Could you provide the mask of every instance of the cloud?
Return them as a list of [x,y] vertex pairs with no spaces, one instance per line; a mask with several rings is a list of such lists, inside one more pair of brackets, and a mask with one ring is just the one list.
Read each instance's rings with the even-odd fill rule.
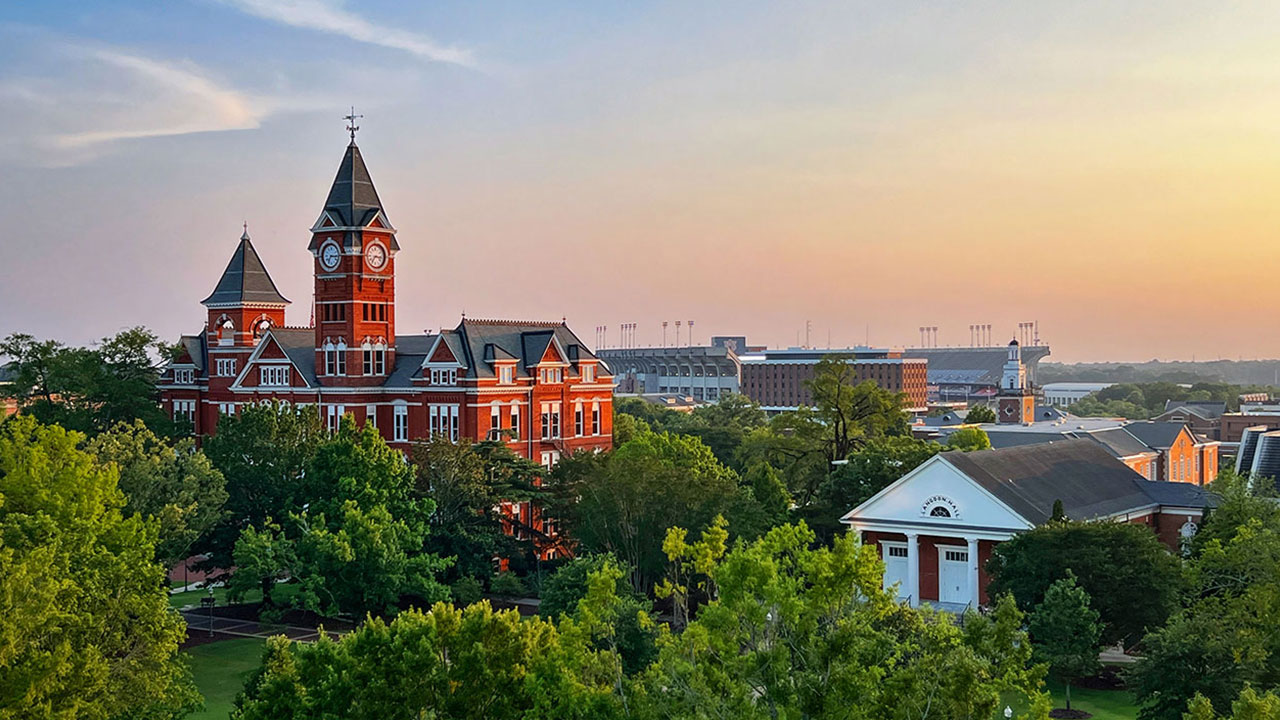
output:
[[107,127],[79,130],[52,135],[47,139],[56,149],[73,150],[123,140],[219,131],[253,129],[258,128],[266,111],[245,94],[218,84],[193,65],[169,63],[117,50],[100,49],[88,51],[92,60],[126,71],[135,81],[129,85],[142,85],[143,95],[160,100],[134,106],[133,100],[121,103],[134,107],[132,111],[106,123]]
[[426,60],[475,67],[475,62],[469,50],[442,45],[420,34],[375,24],[342,8],[339,2],[328,2],[324,0],[223,0],[223,2],[254,16],[292,26],[339,35],[361,42],[407,52]]

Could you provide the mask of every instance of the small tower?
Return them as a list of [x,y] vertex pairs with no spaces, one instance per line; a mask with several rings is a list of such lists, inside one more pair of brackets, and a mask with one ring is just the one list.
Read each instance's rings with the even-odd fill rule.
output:
[[1001,424],[1021,424],[1030,423],[1034,420],[1035,408],[1035,394],[1026,381],[1026,370],[1021,360],[1020,345],[1014,338],[1008,345],[1008,357],[1003,367],[1000,387],[997,402],[997,422]]
[[394,265],[399,246],[354,138],[355,126],[349,126],[352,136],[319,217],[311,229],[312,237],[309,248],[314,257],[315,338],[316,368],[322,384],[337,386],[381,386],[395,365],[395,320]]
[[284,325],[286,306],[291,302],[281,295],[250,240],[246,225],[238,244],[215,289],[202,303],[207,309],[206,337],[211,359],[216,353],[236,351],[243,355],[246,349],[252,349],[267,329]]

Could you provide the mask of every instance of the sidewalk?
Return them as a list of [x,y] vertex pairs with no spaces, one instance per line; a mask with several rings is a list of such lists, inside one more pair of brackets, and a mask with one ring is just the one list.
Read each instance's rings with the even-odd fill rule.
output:
[[[313,628],[267,623],[257,621],[215,616],[211,619],[209,615],[198,610],[182,610],[181,614],[188,624],[188,636],[194,640],[208,635],[211,621],[213,634],[215,639],[220,636],[264,639],[278,635],[283,635],[296,642],[313,642],[320,638],[320,630]],[[333,639],[351,631],[345,630],[325,630],[324,634]]]

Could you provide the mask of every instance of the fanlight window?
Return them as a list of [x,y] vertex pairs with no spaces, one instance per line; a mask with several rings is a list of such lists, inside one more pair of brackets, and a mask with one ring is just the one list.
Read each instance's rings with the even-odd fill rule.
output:
[[952,516],[950,510],[944,506],[939,505],[931,509],[929,513],[930,517],[939,517],[948,518]]

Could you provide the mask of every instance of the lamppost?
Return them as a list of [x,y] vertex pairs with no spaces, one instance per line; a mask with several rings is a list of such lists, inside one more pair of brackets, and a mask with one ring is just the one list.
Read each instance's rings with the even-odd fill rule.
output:
[[208,589],[208,596],[201,599],[201,604],[208,609],[208,637],[213,638],[213,609],[216,602],[214,595],[214,590],[211,585]]

